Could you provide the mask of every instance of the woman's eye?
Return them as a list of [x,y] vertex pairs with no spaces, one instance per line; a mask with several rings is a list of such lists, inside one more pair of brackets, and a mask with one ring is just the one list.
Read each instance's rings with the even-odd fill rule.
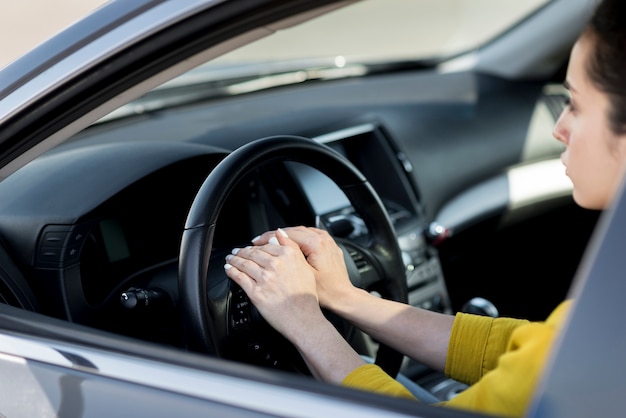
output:
[[564,102],[565,108],[571,110],[569,111],[574,111],[574,107],[575,108],[570,97],[566,97],[565,99],[564,97]]

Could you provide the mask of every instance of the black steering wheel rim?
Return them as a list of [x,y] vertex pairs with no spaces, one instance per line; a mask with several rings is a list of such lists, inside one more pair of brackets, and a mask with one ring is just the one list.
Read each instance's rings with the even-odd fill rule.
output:
[[[181,313],[190,349],[222,357],[222,342],[228,333],[229,287],[228,282],[208,283],[209,265],[215,230],[220,212],[230,193],[240,180],[257,167],[275,161],[293,161],[309,165],[327,175],[346,195],[356,211],[362,218],[370,233],[371,240],[366,249],[378,262],[383,278],[377,288],[382,297],[407,303],[407,293],[404,266],[393,226],[380,199],[367,180],[353,164],[329,147],[307,138],[295,136],[274,136],[257,140],[239,148],[228,155],[209,174],[200,188],[189,211],[182,237],[179,261],[179,293]],[[376,363],[394,377],[399,371],[403,355],[381,343],[376,356]],[[209,287],[212,293],[215,297],[208,297]]]

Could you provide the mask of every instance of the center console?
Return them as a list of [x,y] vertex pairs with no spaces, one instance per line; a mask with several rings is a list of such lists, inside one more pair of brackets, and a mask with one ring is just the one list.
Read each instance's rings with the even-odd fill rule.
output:
[[[324,143],[345,157],[363,173],[378,194],[386,208],[395,229],[405,268],[408,293],[408,303],[414,306],[443,313],[453,314],[437,252],[426,237],[432,235],[422,209],[418,189],[413,180],[413,166],[380,125],[372,123],[354,126],[314,138],[318,142]],[[367,231],[363,222],[352,208],[350,203],[338,186],[322,173],[310,167],[294,163],[291,169],[304,187],[304,192],[321,222],[336,236],[356,241],[367,238]],[[452,380],[420,363],[407,359],[401,372],[418,383],[442,400],[447,400],[467,386]]]
[[[379,195],[385,206],[396,231],[405,267],[408,290],[408,300],[411,305],[439,312],[451,313],[450,304],[436,250],[426,242],[425,230],[428,226],[419,199],[419,193],[412,179],[413,165],[396,146],[381,126],[374,123],[369,123],[350,127],[313,138],[329,146],[352,162],[365,176]],[[305,191],[314,210],[326,225],[345,225],[344,229],[348,234],[347,238],[357,240],[366,233],[363,223],[353,211],[348,200],[340,189],[328,178],[314,169],[304,166],[300,166],[294,169],[301,182],[306,185]]]

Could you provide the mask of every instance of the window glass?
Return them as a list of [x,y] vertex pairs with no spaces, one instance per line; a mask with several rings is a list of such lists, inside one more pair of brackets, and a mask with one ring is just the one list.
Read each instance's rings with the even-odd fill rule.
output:
[[213,61],[218,64],[238,62],[281,61],[294,59],[340,57],[353,61],[366,61],[419,59],[448,56],[478,47],[522,20],[538,8],[546,4],[549,0],[365,0],[347,6],[298,26],[283,30]]

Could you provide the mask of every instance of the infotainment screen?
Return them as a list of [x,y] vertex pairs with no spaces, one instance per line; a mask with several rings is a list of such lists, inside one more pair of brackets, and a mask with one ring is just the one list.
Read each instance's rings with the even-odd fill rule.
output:
[[[392,142],[377,124],[363,124],[316,137],[317,141],[325,144],[347,158],[363,173],[385,204],[394,224],[421,218],[422,212],[416,188],[411,177],[412,168],[409,162],[401,158],[402,153],[397,150]],[[323,216],[350,209],[351,205],[346,196],[332,180],[317,170],[299,163],[290,163],[289,166],[300,183],[316,214]]]

